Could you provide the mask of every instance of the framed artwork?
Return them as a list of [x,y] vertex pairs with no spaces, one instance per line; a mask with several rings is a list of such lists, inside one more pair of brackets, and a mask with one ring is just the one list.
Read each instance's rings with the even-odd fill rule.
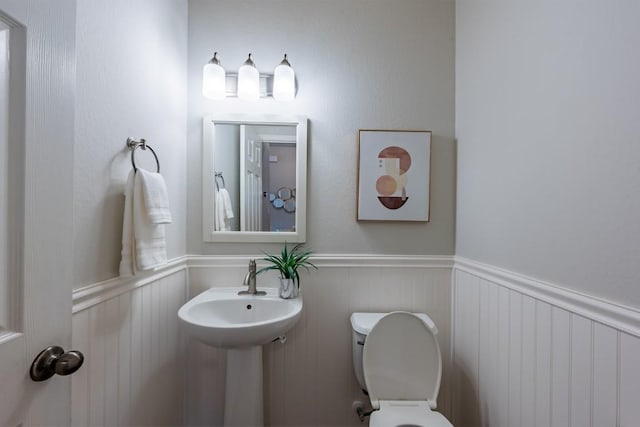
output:
[[358,186],[357,207],[357,221],[429,221],[430,201],[430,165],[431,131],[376,130],[359,130]]

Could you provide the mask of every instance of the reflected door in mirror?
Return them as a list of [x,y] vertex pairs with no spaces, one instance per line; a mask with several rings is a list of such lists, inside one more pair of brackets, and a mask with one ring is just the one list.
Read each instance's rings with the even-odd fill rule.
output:
[[240,134],[241,134],[240,171],[241,178],[240,193],[241,204],[240,209],[241,227],[241,231],[264,231],[262,217],[262,196],[263,192],[262,167],[262,142],[257,134],[254,134],[254,129],[250,126],[241,125]]

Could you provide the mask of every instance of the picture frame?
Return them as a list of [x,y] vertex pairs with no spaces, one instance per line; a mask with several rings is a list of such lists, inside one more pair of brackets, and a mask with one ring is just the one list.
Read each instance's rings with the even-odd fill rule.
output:
[[398,221],[429,222],[430,205],[431,131],[417,130],[388,130],[360,129],[358,135],[358,146],[357,221]]

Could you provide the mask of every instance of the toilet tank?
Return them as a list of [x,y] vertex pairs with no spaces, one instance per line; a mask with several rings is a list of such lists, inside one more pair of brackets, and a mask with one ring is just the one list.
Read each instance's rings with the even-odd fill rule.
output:
[[[352,328],[352,356],[355,375],[358,382],[362,390],[366,392],[362,362],[362,355],[365,341],[368,334],[373,327],[386,313],[370,313],[358,312],[352,314],[350,319]],[[425,322],[426,325],[433,331],[434,335],[437,334],[437,328],[431,318],[426,313],[413,313]]]

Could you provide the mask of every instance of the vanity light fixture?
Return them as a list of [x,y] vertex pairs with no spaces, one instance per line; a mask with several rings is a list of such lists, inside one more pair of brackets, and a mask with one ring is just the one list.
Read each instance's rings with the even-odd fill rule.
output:
[[279,65],[275,68],[273,80],[273,98],[279,101],[290,101],[294,99],[295,95],[295,73],[288,60],[286,52],[283,59]]
[[247,100],[272,97],[278,101],[290,101],[295,98],[296,90],[296,84],[295,73],[288,60],[287,53],[272,74],[260,74],[250,53],[247,59],[239,68],[238,73],[226,73],[215,52],[213,58],[204,66],[203,73],[202,92],[205,97],[212,99],[223,99],[227,97],[236,97]]
[[224,69],[221,65],[219,60],[217,57],[217,52],[214,52],[214,56],[212,58],[203,68],[203,77],[202,92],[205,97],[213,99],[222,99],[226,97],[226,74]]
[[237,92],[239,99],[258,99],[260,95],[260,82],[259,73],[253,61],[250,52],[248,58],[240,67],[238,71]]

